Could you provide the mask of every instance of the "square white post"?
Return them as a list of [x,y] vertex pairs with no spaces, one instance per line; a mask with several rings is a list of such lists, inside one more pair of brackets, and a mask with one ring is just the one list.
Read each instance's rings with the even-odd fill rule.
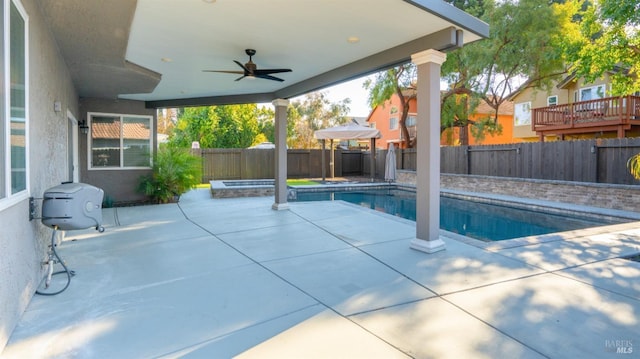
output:
[[440,208],[440,71],[442,63],[446,60],[446,54],[431,49],[412,55],[412,62],[416,64],[418,73],[417,84],[417,116],[416,130],[419,135],[416,153],[417,157],[416,210],[416,238],[411,241],[410,248],[429,253],[445,250],[445,244],[439,236]]
[[287,110],[289,103],[289,101],[285,99],[277,99],[272,102],[275,108],[275,184],[275,201],[271,208],[275,210],[284,210],[289,208],[287,201],[287,186],[286,182],[287,176],[287,149],[286,145],[287,127]]

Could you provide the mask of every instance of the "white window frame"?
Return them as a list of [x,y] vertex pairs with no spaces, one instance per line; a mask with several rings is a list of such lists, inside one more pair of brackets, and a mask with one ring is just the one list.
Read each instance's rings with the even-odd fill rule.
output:
[[547,101],[547,107],[553,106],[557,106],[558,104],[558,96],[556,95],[551,95],[553,96],[548,96]]
[[[602,84],[600,85],[596,85],[587,87],[583,87],[579,89],[578,93],[579,99],[580,102],[585,101],[600,99],[606,97],[606,85]],[[583,97],[583,92],[587,90],[593,90],[597,96],[600,88],[602,91],[602,95],[601,97],[593,98],[586,100]]]
[[[394,131],[392,130],[397,130],[399,127],[399,120],[397,116],[395,116],[389,118],[389,130]],[[393,125],[395,126],[392,126]]]
[[[411,114],[411,113],[407,115],[406,124],[407,127],[412,127],[416,126],[417,122],[417,114]],[[412,118],[413,118],[413,124],[409,123],[410,122],[409,119]]]
[[119,117],[122,123],[123,123],[122,119],[126,117],[143,118],[149,119],[150,132],[149,141],[150,156],[154,150],[153,132],[154,124],[153,116],[148,115],[113,113],[89,112],[87,115],[87,121],[89,129],[87,136],[88,136],[87,157],[87,167],[89,171],[102,171],[107,170],[111,171],[149,169],[152,167],[152,159],[150,158],[149,166],[124,166],[124,157],[123,144],[124,140],[122,131],[124,129],[121,127],[119,143],[120,143],[120,167],[106,167],[98,166],[94,167],[92,163],[92,155],[93,145],[92,134],[93,128],[91,119],[95,116],[100,116]]
[[[30,116],[29,103],[30,84],[29,76],[30,72],[29,65],[29,17],[25,9],[20,0],[0,0],[3,11],[1,20],[3,28],[3,47],[0,56],[3,56],[4,66],[2,70],[4,73],[3,83],[0,84],[3,89],[4,96],[0,99],[3,103],[3,112],[0,118],[0,125],[4,127],[0,134],[3,138],[0,142],[1,149],[0,164],[4,170],[4,176],[2,184],[3,188],[2,197],[0,197],[0,210],[10,207],[28,198],[30,194],[30,169],[29,120]],[[12,194],[11,181],[11,84],[11,77],[10,51],[11,43],[10,24],[11,8],[12,3],[24,21],[24,58],[25,84],[24,95],[25,107],[24,112],[25,134],[25,189]]]
[[[532,102],[528,101],[527,102],[523,102],[514,104],[514,126],[527,126],[531,125],[531,103]],[[521,113],[523,114],[526,113],[529,115],[524,116],[522,121],[519,121],[519,119],[518,114]],[[520,107],[522,107],[524,111],[519,111]]]

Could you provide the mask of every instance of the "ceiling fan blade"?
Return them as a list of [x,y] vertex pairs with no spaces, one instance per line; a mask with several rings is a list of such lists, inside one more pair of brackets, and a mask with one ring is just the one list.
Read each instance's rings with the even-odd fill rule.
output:
[[216,70],[201,70],[204,72],[212,72],[221,73],[238,74],[244,74],[244,72],[242,71],[234,71]]
[[293,70],[289,69],[257,69],[259,70],[255,70],[254,73],[256,76],[261,75],[266,75],[276,73],[290,72]]
[[244,73],[250,73],[250,72],[247,67],[243,64],[236,60],[233,61],[244,70]]
[[263,75],[255,75],[255,77],[265,79],[272,80],[280,82],[283,82],[284,80],[280,78],[266,74],[261,74]]
[[285,80],[271,75],[277,73],[292,72],[291,69],[278,68],[280,69],[266,69],[258,70],[256,64],[252,62],[252,56],[255,55],[255,50],[251,49],[246,49],[245,52],[249,56],[249,60],[245,65],[236,60],[232,60],[244,71],[213,70],[203,70],[203,72],[214,72],[221,73],[238,74],[243,75],[239,77],[234,81],[239,81],[246,77],[252,77],[259,78],[281,82]]

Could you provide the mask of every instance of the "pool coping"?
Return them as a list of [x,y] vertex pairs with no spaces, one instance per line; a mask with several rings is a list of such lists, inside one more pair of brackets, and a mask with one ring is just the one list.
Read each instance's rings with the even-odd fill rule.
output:
[[[597,218],[609,221],[623,220],[628,222],[618,224],[604,225],[568,231],[496,241],[485,241],[440,229],[442,236],[476,247],[492,251],[563,240],[580,238],[596,234],[603,234],[631,226],[636,222],[640,222],[640,213],[636,212],[575,204],[563,202],[535,199],[490,193],[475,192],[441,188],[440,193],[445,196],[460,199],[472,200],[478,202],[496,205],[507,205],[517,208],[559,215],[572,215],[584,218]],[[215,198],[261,196],[274,195],[274,179],[265,180],[231,180],[211,181],[211,195]],[[287,200],[295,201],[298,192],[348,191],[366,189],[394,189],[415,192],[417,187],[413,184],[390,182],[374,182],[370,183],[354,182],[341,182],[337,183],[324,183],[316,185],[287,185]],[[223,182],[247,182],[248,186],[228,186]],[[380,212],[386,216],[390,216],[398,219],[402,218]]]
[[[640,221],[640,213],[628,211],[582,205],[578,205],[569,203],[534,199],[505,195],[455,190],[443,188],[441,188],[440,193],[450,197],[465,199],[473,199],[485,203],[501,205],[507,203],[514,204],[518,207],[534,210],[540,210],[544,208],[543,212],[555,214],[579,214],[587,217],[595,215],[601,217],[616,219],[621,218],[636,221]],[[299,192],[321,192],[330,190],[334,190],[346,191],[365,188],[370,189],[397,189],[411,191],[415,192],[416,186],[411,184],[389,183],[353,183],[349,184],[322,185],[306,186],[289,186],[289,189]]]
[[[635,212],[561,202],[534,199],[498,194],[463,191],[441,188],[440,193],[449,197],[472,200],[489,204],[514,206],[518,208],[560,215],[578,215],[585,218],[594,217],[603,218],[607,220],[626,220],[627,222],[552,233],[540,235],[521,237],[498,241],[485,241],[441,229],[440,235],[472,246],[490,251],[498,251],[504,249],[579,238],[616,231],[639,225],[635,222],[640,222],[640,213]],[[290,186],[289,199],[293,199],[291,190],[303,192],[320,192],[332,190],[346,191],[358,189],[397,189],[415,192],[416,186],[412,184],[396,183],[363,183],[355,184],[303,186]],[[399,220],[415,223],[415,222],[371,209],[368,210]]]

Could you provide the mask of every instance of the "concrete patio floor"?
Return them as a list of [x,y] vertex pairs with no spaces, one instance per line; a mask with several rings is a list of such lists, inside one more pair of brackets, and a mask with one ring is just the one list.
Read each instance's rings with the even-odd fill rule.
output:
[[[76,274],[66,292],[50,297],[35,295],[0,358],[391,358],[535,358],[640,357],[640,263],[620,258],[640,253],[640,226],[638,222],[556,235],[537,241],[482,244],[445,237],[446,250],[431,255],[409,249],[409,242],[415,234],[415,223],[341,202],[291,203],[290,210],[272,211],[273,198],[211,199],[207,190],[194,190],[183,196],[179,204],[104,209],[104,234],[91,230],[69,232],[57,251]],[[65,278],[55,278],[58,286]]]

